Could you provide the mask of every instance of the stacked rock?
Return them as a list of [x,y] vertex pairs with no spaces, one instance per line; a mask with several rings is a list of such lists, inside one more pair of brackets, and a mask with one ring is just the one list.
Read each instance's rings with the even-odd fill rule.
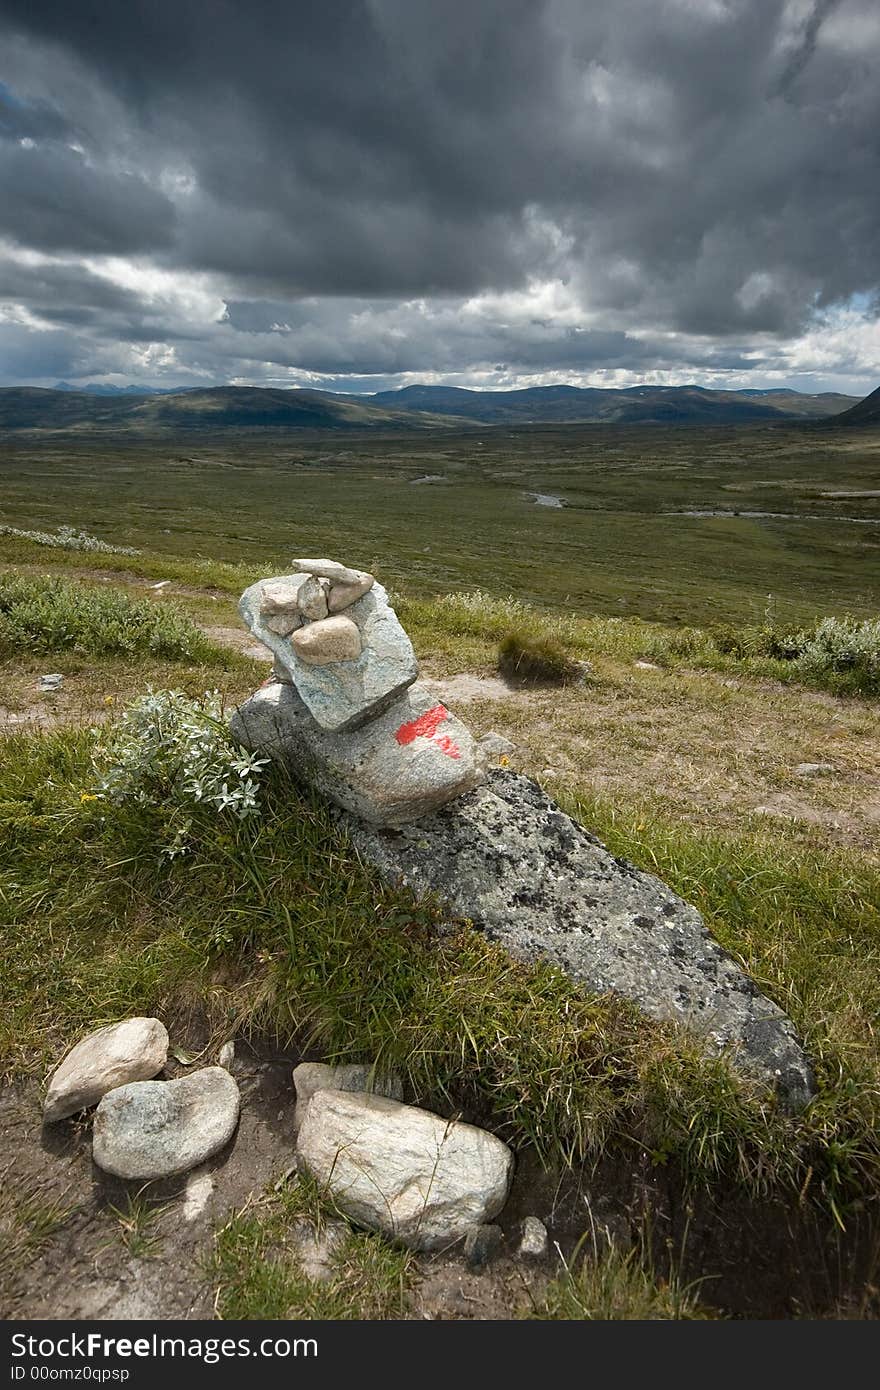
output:
[[297,776],[346,809],[377,826],[399,826],[417,818],[472,789],[482,778],[480,757],[468,729],[417,682],[418,666],[411,643],[381,586],[372,575],[326,559],[298,559],[294,574],[258,581],[243,593],[238,609],[251,632],[272,651],[275,658],[274,677],[234,713],[231,727],[238,744],[286,763]]

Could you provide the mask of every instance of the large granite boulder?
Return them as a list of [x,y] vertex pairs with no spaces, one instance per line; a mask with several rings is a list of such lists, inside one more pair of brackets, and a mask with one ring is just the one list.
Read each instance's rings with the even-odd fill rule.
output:
[[415,819],[472,789],[482,777],[482,766],[472,736],[465,726],[419,684],[411,686],[385,711],[362,728],[332,733],[317,724],[297,692],[302,686],[299,678],[296,687],[284,682],[267,683],[233,713],[230,726],[233,738],[239,745],[285,763],[292,773],[356,816],[376,825],[398,825]]
[[513,1173],[513,1156],[505,1144],[487,1131],[376,1095],[322,1089],[312,1096],[298,1139],[297,1152],[300,1163],[331,1195],[335,1205],[357,1224],[382,1232],[414,1249],[431,1250],[446,1247],[464,1238],[473,1226],[489,1221],[504,1207]]
[[619,994],[656,1019],[674,1021],[699,1034],[710,1052],[727,1054],[735,1067],[776,1090],[781,1106],[792,1112],[802,1109],[814,1095],[814,1077],[791,1020],[765,996],[709,933],[699,914],[658,879],[611,855],[598,839],[572,820],[531,781],[501,769],[489,772],[487,783],[412,825],[384,830],[347,816],[346,825],[357,850],[391,882],[403,881],[419,894],[435,894],[520,960],[550,962],[593,992]]

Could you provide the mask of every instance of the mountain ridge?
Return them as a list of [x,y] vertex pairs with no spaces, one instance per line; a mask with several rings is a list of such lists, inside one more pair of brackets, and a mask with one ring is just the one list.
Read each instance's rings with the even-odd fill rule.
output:
[[581,388],[562,384],[492,392],[417,384],[390,391],[361,395],[295,388],[225,386],[139,391],[127,387],[109,391],[73,391],[63,382],[62,388],[0,387],[0,430],[10,432],[119,432],[135,434],[219,431],[229,429],[392,430],[543,424],[649,424],[714,425],[833,420],[860,411],[865,403],[836,393],[807,394],[781,390],[718,391],[696,386],[637,386],[625,388]]

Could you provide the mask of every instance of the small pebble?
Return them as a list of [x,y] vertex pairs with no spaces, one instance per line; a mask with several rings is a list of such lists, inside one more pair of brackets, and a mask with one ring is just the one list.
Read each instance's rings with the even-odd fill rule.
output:
[[528,1216],[523,1221],[521,1231],[521,1237],[518,1249],[518,1255],[531,1259],[539,1259],[546,1256],[549,1246],[548,1232],[544,1223],[534,1216]]

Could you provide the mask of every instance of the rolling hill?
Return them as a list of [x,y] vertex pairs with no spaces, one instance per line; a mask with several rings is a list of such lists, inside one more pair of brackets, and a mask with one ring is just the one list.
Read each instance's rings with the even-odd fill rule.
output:
[[484,424],[561,423],[568,422],[637,424],[641,423],[722,424],[828,417],[853,405],[852,397],[828,393],[814,396],[783,390],[717,391],[694,386],[667,387],[643,386],[621,389],[583,388],[562,385],[507,391],[473,391],[468,389],[416,385],[373,395],[366,399],[391,408],[454,415]]
[[242,387],[222,387],[163,394],[101,394],[37,388],[0,388],[0,431],[113,432],[141,435],[174,435],[186,432],[213,432],[232,429],[271,429],[348,430],[450,427],[446,417],[420,417],[364,399],[313,391]]
[[716,391],[694,386],[668,387],[640,386],[623,389],[581,388],[562,385],[507,391],[475,391],[462,388],[416,385],[371,395],[355,395],[311,390],[229,386],[157,392],[72,390],[64,383],[64,389],[21,387],[0,389],[0,432],[113,433],[150,436],[242,430],[412,430],[570,423],[621,425],[657,424],[705,426],[821,420],[843,414],[842,421],[863,422],[856,414],[879,393],[851,409],[853,398],[831,394],[812,396],[790,391]]
[[880,426],[880,387],[849,409],[835,416],[833,423],[843,426]]

